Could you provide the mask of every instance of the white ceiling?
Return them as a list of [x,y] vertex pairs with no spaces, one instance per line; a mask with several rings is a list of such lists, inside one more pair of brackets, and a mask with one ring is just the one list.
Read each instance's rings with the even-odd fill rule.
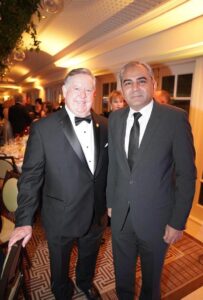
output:
[[[151,62],[157,62],[158,53],[152,55],[153,51],[146,56],[140,54],[147,50],[143,43],[141,53],[139,48],[145,39],[154,37],[156,41],[157,34],[162,34],[168,30],[196,19],[203,15],[203,0],[94,0],[64,0],[64,7],[62,11],[57,14],[46,13],[43,9],[42,13],[46,18],[41,20],[37,28],[38,34],[38,38],[41,42],[41,50],[39,53],[31,52],[27,52],[25,60],[14,65],[8,75],[7,80],[20,85],[29,84],[25,82],[39,81],[41,85],[46,85],[51,82],[56,82],[63,78],[68,69],[75,67],[83,66],[91,68],[96,75],[115,71],[117,67],[133,58],[144,58]],[[173,40],[169,40],[169,54],[162,57],[162,61],[167,59],[172,55],[170,47]],[[196,54],[203,55],[203,45],[200,43],[197,48],[202,50]],[[186,58],[192,55],[187,53],[182,58]],[[157,47],[157,44],[153,44],[153,49]],[[197,40],[192,43],[199,42],[199,35]],[[163,51],[167,54],[167,48]],[[201,28],[199,32],[203,32]],[[174,40],[177,39],[174,35]]]

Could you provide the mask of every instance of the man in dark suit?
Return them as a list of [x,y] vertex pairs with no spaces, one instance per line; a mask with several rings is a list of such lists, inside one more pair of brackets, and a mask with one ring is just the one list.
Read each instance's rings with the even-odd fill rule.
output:
[[181,238],[191,207],[195,186],[196,171],[194,163],[194,150],[191,129],[186,114],[183,110],[167,105],[158,104],[153,99],[153,94],[156,85],[150,65],[138,62],[130,62],[122,68],[120,74],[121,85],[124,97],[130,107],[112,113],[109,122],[109,168],[107,184],[107,201],[108,213],[111,217],[114,262],[116,279],[116,289],[119,300],[133,300],[135,292],[135,275],[136,261],[139,254],[141,261],[142,281],[140,300],[160,300],[160,280],[164,259],[168,246]]
[[32,125],[19,184],[18,207],[16,215],[16,228],[10,240],[9,247],[17,240],[24,238],[23,245],[25,245],[31,237],[34,214],[39,204],[41,187],[42,189],[42,218],[49,247],[51,271],[51,287],[56,299],[61,300],[72,299],[73,291],[73,282],[67,277],[71,251],[75,240],[78,244],[78,259],[76,269],[76,284],[85,294],[88,299],[101,299],[98,291],[93,283],[96,260],[104,228],[107,222],[105,193],[108,162],[107,137],[107,122],[105,118],[97,115],[91,109],[95,92],[95,78],[88,69],[75,69],[70,72],[64,81],[63,92],[66,103],[62,109],[36,122]]
[[8,117],[12,127],[14,137],[18,135],[22,136],[23,135],[26,128],[30,125],[31,121],[31,120],[27,111],[26,110],[25,106],[23,104],[23,95],[21,94],[15,94],[14,97],[15,104],[9,108],[9,112]]

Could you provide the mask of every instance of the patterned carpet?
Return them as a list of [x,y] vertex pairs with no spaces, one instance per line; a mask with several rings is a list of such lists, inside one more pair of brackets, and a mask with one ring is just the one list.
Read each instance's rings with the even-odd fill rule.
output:
[[[163,272],[161,289],[162,293],[162,299],[167,300],[176,300],[180,299],[197,288],[203,285],[203,268],[202,261],[199,260],[200,255],[203,254],[203,244],[186,234],[185,233],[183,239],[174,246],[171,246],[168,252]],[[34,233],[32,239],[27,246],[28,252],[32,262],[32,268],[26,271],[26,278],[27,288],[32,300],[55,300],[50,290],[49,281],[50,274],[49,267],[49,261],[47,245],[40,222],[37,222],[34,228]],[[116,300],[117,298],[115,292],[114,273],[112,263],[111,238],[111,232],[109,226],[104,233],[105,242],[101,247],[98,259],[95,280],[96,285],[100,291],[103,300]],[[77,256],[77,250],[75,247],[73,250],[70,269],[70,274],[73,279],[75,278],[74,269]],[[140,290],[141,280],[140,263],[138,262],[136,276],[136,288],[138,295]],[[73,299],[80,300],[86,299],[82,293],[76,290]],[[199,300],[203,299],[195,299]]]

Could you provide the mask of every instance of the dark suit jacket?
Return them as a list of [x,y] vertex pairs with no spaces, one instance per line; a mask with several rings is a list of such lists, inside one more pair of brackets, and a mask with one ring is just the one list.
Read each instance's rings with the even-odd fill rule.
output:
[[108,163],[107,136],[107,123],[106,119],[92,112],[94,128],[95,146],[95,157],[96,167],[94,176],[90,171],[80,144],[75,133],[68,115],[64,108],[47,117],[33,123],[30,134],[27,147],[21,176],[19,182],[18,208],[16,214],[16,226],[28,225],[32,225],[34,213],[39,205],[40,191],[42,186],[42,215],[44,224],[48,237],[56,237],[60,236],[77,237],[81,236],[86,233],[94,217],[95,222],[99,223],[106,210],[106,179]]
[[144,236],[153,238],[154,234],[163,234],[166,224],[180,230],[184,229],[187,218],[191,208],[195,187],[196,170],[194,163],[194,153],[193,140],[189,123],[185,111],[168,105],[161,105],[154,102],[153,109],[137,155],[136,162],[131,173],[130,171],[124,148],[126,121],[129,110],[128,108],[112,113],[109,122],[109,167],[107,189],[107,206],[112,208],[112,230],[120,230],[124,223],[129,206],[130,206],[133,225],[137,233]]
[[23,134],[23,133],[27,126],[29,126],[31,122],[31,120],[28,113],[25,108],[25,106],[19,103],[16,103],[16,104],[10,107],[9,110],[9,117],[8,117],[12,127],[13,132],[14,136],[16,134]]

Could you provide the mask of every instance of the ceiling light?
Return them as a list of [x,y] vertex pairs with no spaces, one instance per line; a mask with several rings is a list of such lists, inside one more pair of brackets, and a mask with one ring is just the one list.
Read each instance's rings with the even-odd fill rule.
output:
[[64,2],[62,1],[64,0],[43,0],[42,3],[44,9],[49,13],[57,13],[63,9]]

